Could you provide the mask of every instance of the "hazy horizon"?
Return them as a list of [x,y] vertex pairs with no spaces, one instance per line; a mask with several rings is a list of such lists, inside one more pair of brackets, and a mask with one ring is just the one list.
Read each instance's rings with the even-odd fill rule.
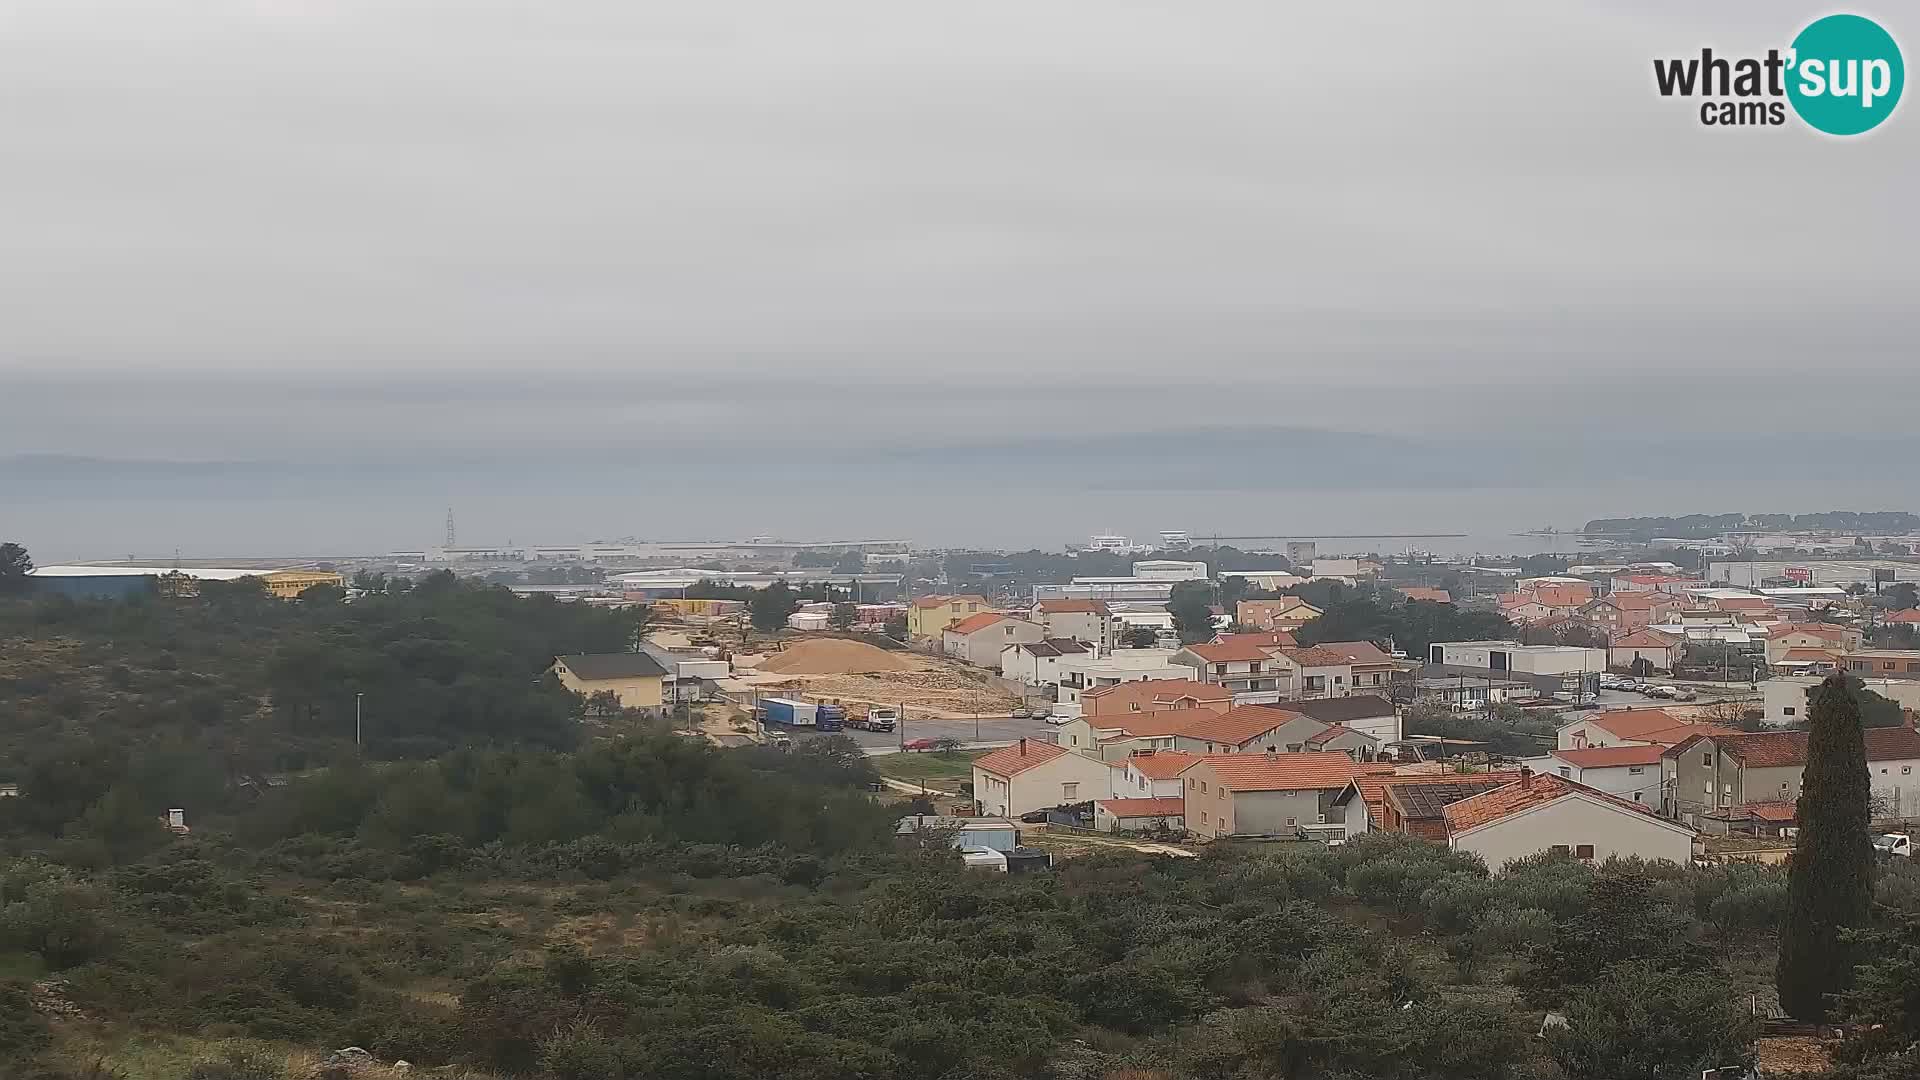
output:
[[[1651,57],[1781,45],[1818,10],[1805,5],[1386,5],[1326,10],[1226,1],[1199,9],[1076,1],[932,11],[868,0],[688,5],[348,2],[332,4],[23,1],[0,17],[0,228],[0,532],[52,557],[377,551],[435,542],[450,504],[475,542],[563,542],[609,536],[898,534],[929,544],[1054,547],[1096,531],[1509,532],[1620,515],[1920,507],[1920,486],[1891,464],[1913,457],[1920,310],[1911,186],[1920,158],[1912,115],[1851,141],[1789,128],[1711,130],[1651,87]],[[1869,8],[1898,38],[1920,40],[1909,10]]]

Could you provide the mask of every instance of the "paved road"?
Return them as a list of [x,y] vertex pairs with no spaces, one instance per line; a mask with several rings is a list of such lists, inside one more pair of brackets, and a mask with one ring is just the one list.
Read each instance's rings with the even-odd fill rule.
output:
[[[868,732],[848,729],[842,732],[870,751],[877,751],[897,748],[903,740],[952,738],[968,744],[1008,744],[1023,738],[1052,742],[1057,729],[1040,720],[1003,718],[982,718],[976,727],[974,720],[930,720],[914,719],[892,732]],[[812,733],[793,732],[794,737],[801,739],[815,737]]]

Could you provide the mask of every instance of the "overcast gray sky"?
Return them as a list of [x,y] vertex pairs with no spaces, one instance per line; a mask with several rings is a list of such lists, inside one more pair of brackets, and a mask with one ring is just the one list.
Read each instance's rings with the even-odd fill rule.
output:
[[[775,447],[792,427],[916,448],[977,481],[1009,452],[1085,449],[1087,482],[1124,487],[1127,454],[1088,451],[1143,432],[1203,459],[1210,426],[1303,428],[1420,440],[1547,439],[1596,447],[1706,439],[1765,448],[1784,430],[1904,438],[1912,424],[1920,124],[1910,104],[1872,136],[1834,141],[1798,127],[1713,130],[1652,90],[1652,57],[1780,48],[1825,7],[1812,4],[1295,4],[1264,2],[568,1],[11,0],[0,12],[0,388],[0,452],[126,459],[397,464],[587,458],[697,468],[708,446]],[[1593,513],[1729,508],[1675,487]],[[1903,5],[1860,7],[1913,49],[1920,25]],[[1857,496],[1908,509],[1920,495],[1891,471]],[[1262,484],[1326,464],[1271,459]],[[1064,509],[1046,527],[1067,540],[1086,530]]]

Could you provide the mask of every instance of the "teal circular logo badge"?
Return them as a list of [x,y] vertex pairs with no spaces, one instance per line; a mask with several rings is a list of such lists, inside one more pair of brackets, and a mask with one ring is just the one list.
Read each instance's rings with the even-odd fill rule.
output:
[[1868,132],[1886,119],[1897,107],[1904,85],[1904,67],[1898,44],[1878,23],[1859,15],[1837,14],[1822,18],[1806,26],[1793,41],[1787,95],[1795,112],[1810,126],[1827,134],[1847,136]]

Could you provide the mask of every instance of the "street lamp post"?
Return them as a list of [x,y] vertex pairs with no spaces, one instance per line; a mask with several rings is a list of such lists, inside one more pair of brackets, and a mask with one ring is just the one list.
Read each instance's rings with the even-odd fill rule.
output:
[[356,692],[356,747],[360,747],[362,743],[362,720],[363,712],[362,705],[364,696],[364,692]]

